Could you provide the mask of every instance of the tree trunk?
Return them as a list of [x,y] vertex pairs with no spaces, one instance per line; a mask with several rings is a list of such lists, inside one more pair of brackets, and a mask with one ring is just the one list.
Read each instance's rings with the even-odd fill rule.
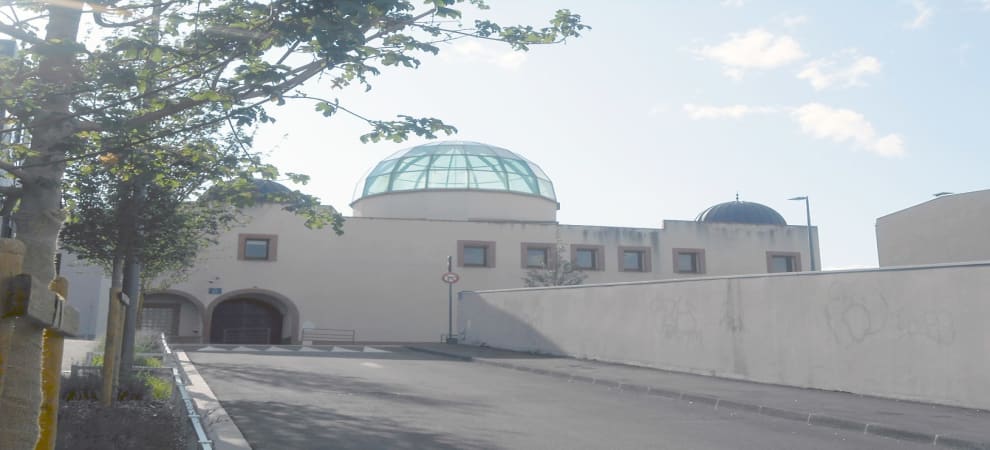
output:
[[137,317],[141,288],[140,278],[141,266],[139,259],[132,250],[125,260],[123,280],[123,292],[131,299],[126,309],[126,314],[124,323],[120,372],[126,376],[130,374],[133,366],[135,345]]
[[[39,99],[39,110],[31,122],[31,155],[24,160],[22,171],[23,195],[14,219],[19,239],[25,244],[26,252],[23,264],[23,271],[32,275],[45,287],[55,276],[54,263],[58,233],[65,217],[61,207],[61,183],[65,167],[64,158],[73,143],[71,138],[75,132],[75,123],[70,114],[71,95],[59,93],[74,85],[78,77],[76,54],[65,47],[77,41],[82,2],[59,2],[59,6],[51,6],[49,10],[50,18],[46,28],[46,41],[54,43],[41,57],[39,64],[39,80],[42,85],[51,87],[54,93]],[[39,434],[38,419],[41,403],[41,331],[34,332],[26,326],[15,326],[15,336],[4,372],[5,388],[0,396],[0,448],[14,450],[34,448]]]

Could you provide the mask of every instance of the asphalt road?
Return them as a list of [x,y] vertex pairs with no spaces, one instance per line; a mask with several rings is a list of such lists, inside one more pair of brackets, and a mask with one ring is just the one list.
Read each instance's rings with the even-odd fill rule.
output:
[[193,352],[188,354],[254,449],[698,449],[808,449],[900,449],[931,448],[901,441],[819,427],[747,413],[720,411],[654,396],[641,395],[583,383],[569,383],[563,379],[430,356],[398,348],[384,347],[393,353],[354,353],[297,355]]

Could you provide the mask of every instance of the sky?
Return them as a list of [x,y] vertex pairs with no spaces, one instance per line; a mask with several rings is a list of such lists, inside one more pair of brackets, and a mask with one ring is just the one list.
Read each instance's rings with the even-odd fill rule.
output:
[[[987,119],[990,114],[990,0],[792,1],[734,0],[689,1],[493,0],[484,15],[504,24],[542,24],[560,7],[577,12],[592,29],[564,44],[519,53],[492,43],[463,40],[441,46],[440,55],[424,58],[420,69],[384,69],[368,93],[359,88],[337,91],[318,83],[306,87],[312,93],[339,99],[344,106],[371,118],[391,119],[400,114],[440,118],[460,129],[451,139],[478,141],[510,149],[543,167],[554,183],[560,207],[558,221],[569,224],[660,228],[664,219],[691,220],[707,207],[736,198],[774,207],[792,225],[805,225],[805,204],[787,198],[809,195],[813,225],[818,226],[824,269],[876,267],[875,218],[929,200],[938,192],[964,192],[990,188]],[[279,120],[258,130],[254,148],[286,172],[301,172],[313,177],[307,186],[294,186],[349,214],[356,186],[378,161],[400,149],[425,142],[362,144],[358,138],[369,130],[366,123],[344,115],[324,119],[306,103],[290,102],[269,110]]]

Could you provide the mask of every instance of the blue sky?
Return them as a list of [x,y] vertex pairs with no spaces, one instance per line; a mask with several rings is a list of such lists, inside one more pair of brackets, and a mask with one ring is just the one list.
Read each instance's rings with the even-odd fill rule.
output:
[[[453,138],[480,141],[508,148],[539,164],[554,181],[561,207],[558,218],[561,223],[659,228],[663,219],[691,219],[710,205],[739,197],[774,207],[792,224],[805,224],[804,204],[786,200],[797,195],[810,195],[813,223],[819,226],[824,268],[876,266],[875,218],[927,200],[937,191],[961,192],[990,188],[987,124],[990,106],[990,0],[777,2],[756,0],[670,1],[492,1],[489,15],[502,23],[541,23],[560,7],[579,13],[593,29],[566,44],[517,53],[493,44],[463,41],[443,46],[440,56],[425,58],[420,70],[386,69],[368,94],[359,89],[335,91],[315,83],[308,91],[340,99],[343,105],[370,117],[391,118],[397,113],[438,117],[460,128]],[[309,174],[313,181],[302,189],[349,213],[355,185],[377,161],[401,148],[423,142],[361,144],[358,139],[368,126],[346,115],[325,120],[306,103],[291,103],[270,109],[279,122],[259,130],[255,146],[284,170]]]

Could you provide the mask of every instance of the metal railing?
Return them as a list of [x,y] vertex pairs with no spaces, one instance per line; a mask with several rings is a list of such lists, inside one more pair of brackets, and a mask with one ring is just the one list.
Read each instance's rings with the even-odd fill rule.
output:
[[164,334],[165,333],[161,333],[161,341],[164,358],[171,358],[173,364],[172,373],[181,398],[186,408],[187,415],[195,431],[197,438],[202,450],[213,450],[213,443],[207,436],[199,415],[196,410],[191,397],[185,387],[184,378],[182,372],[181,365],[172,352]]
[[302,344],[309,340],[313,346],[317,342],[348,342],[352,344],[356,342],[356,330],[340,329],[329,329],[303,328],[301,338]]
[[223,344],[270,344],[271,332],[271,328],[228,328],[223,330]]

